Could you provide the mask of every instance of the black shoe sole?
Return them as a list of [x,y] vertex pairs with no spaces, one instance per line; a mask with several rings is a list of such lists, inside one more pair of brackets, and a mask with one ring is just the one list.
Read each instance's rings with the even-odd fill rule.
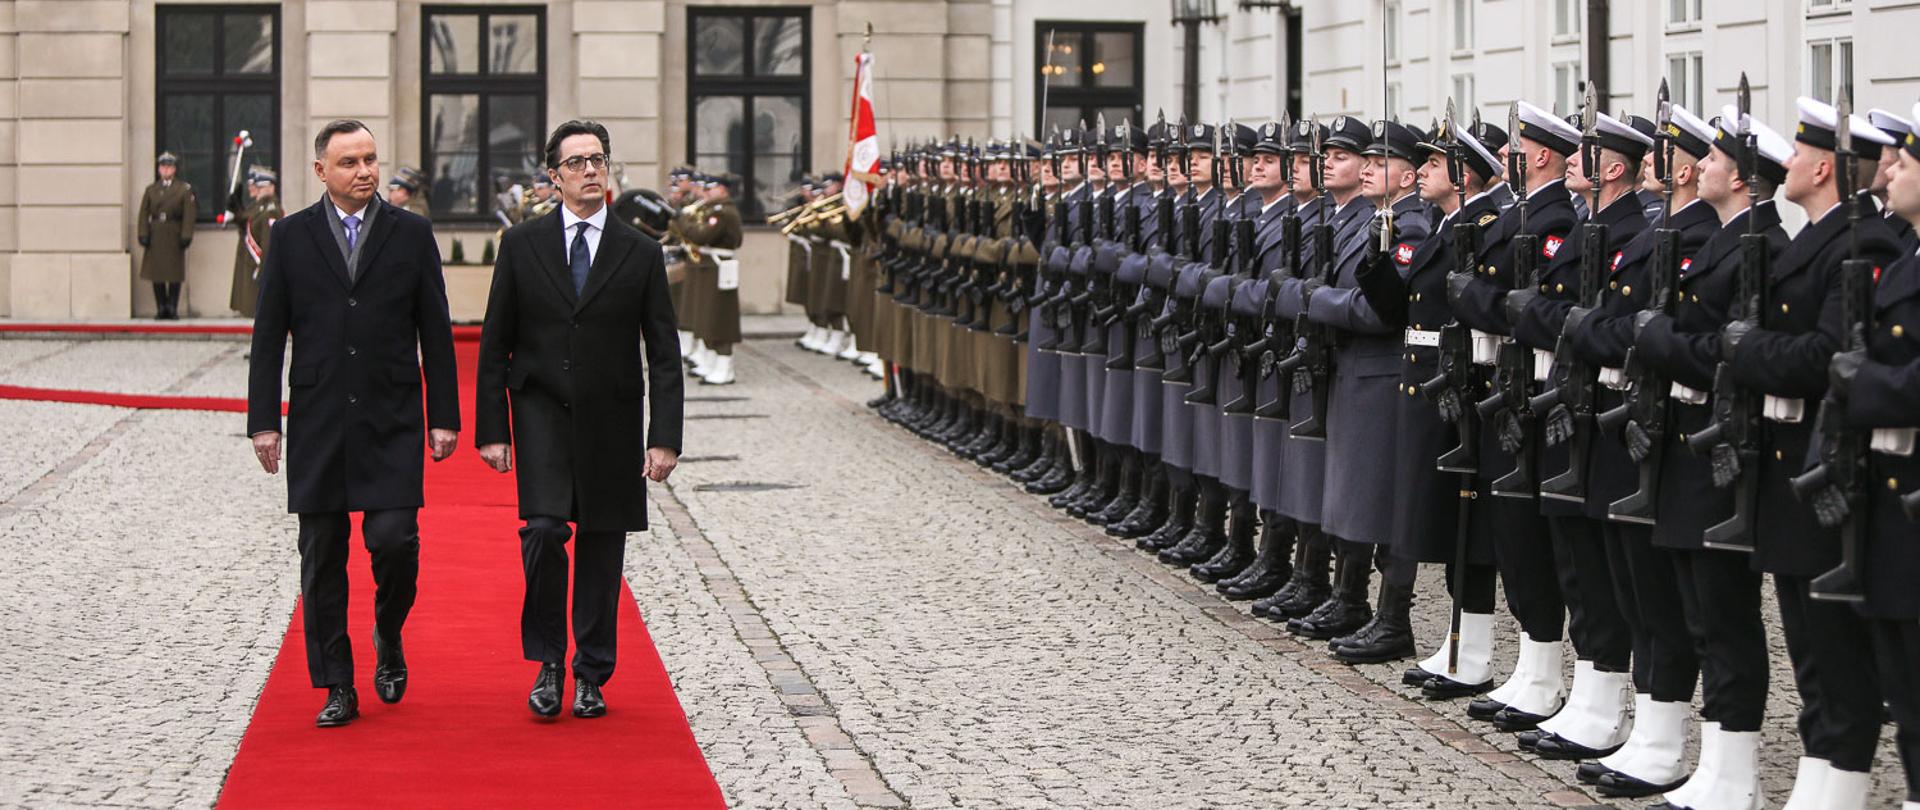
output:
[[574,709],[572,713],[574,717],[584,719],[593,719],[603,717],[606,713],[605,707],[601,707],[596,709],[583,711],[578,709]]
[[544,719],[552,719],[558,717],[560,713],[560,708],[556,705],[551,712],[544,712],[529,702],[528,707],[535,716]]
[[1496,687],[1491,680],[1480,684],[1465,684],[1449,681],[1444,685],[1437,688],[1430,686],[1431,681],[1422,685],[1421,690],[1424,697],[1429,700],[1451,700],[1483,694]]
[[315,725],[318,728],[334,728],[348,725],[359,717],[357,709],[343,719],[333,720],[316,720]]
[[1375,664],[1404,659],[1412,656],[1416,650],[1411,643],[1402,648],[1395,648],[1390,650],[1357,652],[1344,649],[1334,651],[1334,657],[1344,663],[1351,664]]
[[[1495,728],[1500,731],[1510,733],[1519,733],[1537,730],[1539,723],[1549,719],[1552,715],[1538,715],[1522,712],[1508,712],[1495,716],[1492,721]],[[1527,747],[1523,741],[1522,748]]]
[[1602,797],[1634,799],[1644,798],[1671,792],[1687,783],[1690,774],[1674,782],[1664,785],[1655,785],[1612,770],[1599,781],[1597,791]]
[[1554,737],[1540,740],[1544,745],[1536,744],[1534,750],[1536,754],[1544,759],[1566,761],[1584,761],[1601,759],[1610,755],[1619,750],[1624,744],[1605,749],[1590,748]]

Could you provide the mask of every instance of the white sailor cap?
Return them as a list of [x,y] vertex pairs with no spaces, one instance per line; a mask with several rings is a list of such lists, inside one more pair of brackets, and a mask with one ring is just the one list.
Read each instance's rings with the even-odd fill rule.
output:
[[1867,112],[1867,119],[1875,127],[1886,133],[1898,143],[1914,132],[1915,125],[1913,120],[1905,118],[1883,109],[1876,108]]
[[[1795,140],[1816,148],[1832,151],[1836,148],[1838,116],[1835,106],[1804,96],[1797,98],[1798,124]],[[1883,146],[1894,144],[1893,139],[1862,116],[1855,114],[1849,118],[1855,151],[1861,159],[1878,161]]]
[[1514,135],[1545,146],[1564,156],[1573,154],[1577,149],[1581,140],[1581,133],[1570,124],[1549,112],[1525,101],[1517,101],[1521,123],[1520,131]]
[[[1903,139],[1903,147],[1915,160],[1920,160],[1920,132],[1910,131]],[[1914,120],[1920,121],[1920,102],[1913,107]]]
[[1653,146],[1653,141],[1648,135],[1621,121],[1604,113],[1597,113],[1595,123],[1595,128],[1600,146],[1626,156],[1631,162],[1638,163]]
[[1714,128],[1681,105],[1673,103],[1670,107],[1670,120],[1667,127],[1667,135],[1678,149],[1691,155],[1696,159],[1705,158],[1712,147],[1716,136]]
[[[1792,148],[1785,138],[1762,122],[1749,116],[1744,123],[1753,130],[1759,153],[1756,170],[1761,177],[1777,184],[1784,182],[1786,171],[1785,167],[1792,154]],[[1714,145],[1738,161],[1743,159],[1746,149],[1746,130],[1736,107],[1727,104],[1723,109]]]

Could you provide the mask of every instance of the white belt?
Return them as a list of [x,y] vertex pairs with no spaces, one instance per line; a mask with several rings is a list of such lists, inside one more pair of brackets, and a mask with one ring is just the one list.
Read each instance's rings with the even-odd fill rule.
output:
[[1438,347],[1440,340],[1440,331],[1420,330],[1409,328],[1405,330],[1404,345],[1411,347]]
[[851,245],[839,240],[832,240],[829,244],[837,250],[841,258],[841,264],[840,281],[849,281],[851,260],[850,255]]
[[1902,457],[1912,456],[1916,448],[1916,438],[1920,433],[1920,428],[1908,427],[1904,428],[1884,428],[1874,429],[1871,434],[1870,449],[1875,452]]
[[1706,392],[1690,388],[1680,383],[1675,382],[1671,384],[1669,397],[1684,404],[1695,405],[1705,404],[1709,399]]
[[1478,330],[1471,330],[1471,347],[1472,361],[1474,365],[1491,366],[1496,362],[1498,347],[1498,337],[1494,335]]
[[1789,424],[1796,424],[1804,421],[1805,402],[1801,399],[1775,397],[1771,395],[1765,395],[1763,402],[1763,417],[1771,421]]
[[1598,383],[1611,390],[1623,391],[1628,388],[1627,379],[1622,368],[1602,367],[1599,372],[1597,379]]
[[804,238],[791,234],[787,234],[786,238],[790,241],[806,249],[811,252],[812,246],[811,242]]
[[1535,382],[1544,382],[1548,379],[1550,370],[1554,362],[1555,354],[1551,350],[1533,349],[1534,364],[1532,371],[1532,377]]

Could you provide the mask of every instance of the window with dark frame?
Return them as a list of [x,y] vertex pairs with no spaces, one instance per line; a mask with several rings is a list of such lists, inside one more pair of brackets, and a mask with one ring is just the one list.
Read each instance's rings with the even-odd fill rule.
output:
[[810,95],[808,90],[810,17],[806,9],[689,7],[688,156],[702,171],[731,173],[742,179],[735,196],[744,220],[753,223],[782,208],[782,201],[810,168]]
[[525,184],[542,168],[545,131],[545,13],[539,6],[427,6],[423,8],[421,151],[429,209],[437,219],[474,221],[492,219],[496,195],[514,184]]
[[[1064,130],[1078,127],[1083,121],[1091,128],[1103,114],[1109,127],[1129,120],[1143,129],[1147,126],[1142,113],[1144,75],[1143,24],[1042,21],[1035,22],[1036,63],[1035,108],[1038,134],[1049,135],[1057,128]],[[1047,53],[1050,32],[1053,51]]]
[[276,5],[161,5],[156,10],[156,141],[159,151],[171,152],[179,158],[178,175],[195,189],[200,223],[211,226],[215,215],[225,209],[233,184],[234,139],[242,129],[249,132],[253,145],[244,153],[241,174],[252,164],[279,170],[280,74],[280,14]]

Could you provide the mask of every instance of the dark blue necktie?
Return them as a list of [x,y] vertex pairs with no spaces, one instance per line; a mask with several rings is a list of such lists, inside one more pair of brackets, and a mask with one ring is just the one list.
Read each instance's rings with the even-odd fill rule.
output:
[[569,262],[573,282],[577,295],[583,293],[591,263],[585,235],[590,224],[584,221],[577,224],[577,233],[571,244]]

